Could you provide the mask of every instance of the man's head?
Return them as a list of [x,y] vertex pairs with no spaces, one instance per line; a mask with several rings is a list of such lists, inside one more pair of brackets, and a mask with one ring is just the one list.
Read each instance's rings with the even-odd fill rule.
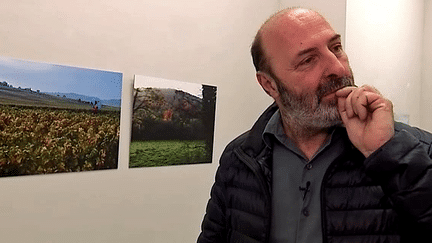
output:
[[345,53],[342,48],[340,35],[336,33],[327,21],[319,14],[311,10],[295,8],[283,10],[275,14],[265,22],[258,32],[252,45],[251,52],[257,73],[257,80],[263,88],[275,101],[279,106],[283,116],[288,116],[309,128],[325,128],[340,123],[340,117],[336,107],[336,98],[333,91],[345,86],[353,85],[353,76]]

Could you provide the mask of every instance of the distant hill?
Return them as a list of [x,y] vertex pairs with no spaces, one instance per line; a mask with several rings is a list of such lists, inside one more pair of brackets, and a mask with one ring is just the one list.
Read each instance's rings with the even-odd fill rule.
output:
[[164,97],[167,102],[173,102],[180,97],[178,97],[179,95],[188,100],[193,100],[199,102],[201,102],[202,99],[190,93],[175,89],[167,88],[153,88],[154,90],[158,90]]
[[79,109],[92,109],[91,105],[84,102],[80,102],[76,100],[65,98],[43,93],[29,89],[24,89],[16,88],[12,87],[0,86],[0,104],[9,105],[31,106],[38,107],[51,107],[56,108]]
[[121,107],[121,100],[119,99],[112,99],[108,100],[101,100],[101,102],[103,105],[117,107]]
[[60,108],[73,109],[81,109],[92,110],[93,106],[90,102],[99,101],[103,105],[102,109],[109,109],[120,110],[120,100],[101,100],[95,97],[90,97],[71,94],[61,93],[45,93],[38,91],[34,91],[29,88],[24,89],[7,86],[0,83],[0,105],[17,105],[21,106],[44,107]]
[[[202,106],[202,98],[196,96],[184,91],[175,89],[165,88],[153,88],[149,89],[143,89],[135,94],[134,101],[134,111],[140,109],[147,110],[153,110],[153,115],[169,110],[175,115],[190,117],[197,116],[201,110]],[[153,95],[155,95],[163,98],[163,102],[156,102],[154,105],[150,100]]]
[[82,95],[74,93],[70,93],[52,92],[46,92],[44,93],[48,94],[61,97],[65,97],[71,99],[76,100],[80,99],[82,101],[92,102],[97,101],[97,102],[107,106],[120,107],[121,105],[121,100],[119,99],[115,99],[103,100],[96,97]]

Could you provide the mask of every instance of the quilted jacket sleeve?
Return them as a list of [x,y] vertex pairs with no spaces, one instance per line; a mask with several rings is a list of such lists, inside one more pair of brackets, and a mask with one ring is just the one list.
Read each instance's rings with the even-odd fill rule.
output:
[[432,227],[432,164],[431,155],[432,151],[431,144],[432,139],[430,134],[419,130],[409,131],[403,129],[396,132],[395,136],[381,148],[365,160],[366,173],[380,183],[385,194],[391,199],[394,209],[400,217],[406,227],[404,230],[408,238],[423,236],[431,237]]
[[220,159],[220,164],[217,170],[214,184],[213,184],[210,195],[210,198],[207,205],[206,212],[201,227],[201,232],[198,238],[197,243],[223,243],[227,242],[227,237],[226,212],[226,186],[225,186],[227,178],[226,177],[227,174],[226,165],[230,163],[228,162],[233,160],[232,143],[227,146]]
[[211,193],[211,197],[207,205],[206,212],[201,227],[202,231],[198,238],[197,243],[210,243],[212,242],[217,243],[221,243],[226,242],[226,235],[225,216],[223,188],[219,182],[218,177],[220,173],[220,168],[219,168],[216,176],[216,180],[212,188]]

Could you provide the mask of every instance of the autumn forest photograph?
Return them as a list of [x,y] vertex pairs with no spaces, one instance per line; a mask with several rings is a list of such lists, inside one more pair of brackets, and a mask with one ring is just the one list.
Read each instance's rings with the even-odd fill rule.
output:
[[135,76],[133,103],[132,132],[130,150],[130,158],[129,167],[132,168],[208,163],[212,161],[216,96],[216,87],[212,86],[143,76]]

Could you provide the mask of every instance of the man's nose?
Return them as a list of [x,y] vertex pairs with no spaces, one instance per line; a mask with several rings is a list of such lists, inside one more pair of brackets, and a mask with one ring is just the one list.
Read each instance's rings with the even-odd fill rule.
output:
[[346,57],[345,55],[341,56],[338,56],[333,53],[329,51],[329,52],[326,59],[326,69],[324,75],[325,77],[334,76],[341,77],[347,75],[347,70],[345,65],[344,65],[346,61]]

